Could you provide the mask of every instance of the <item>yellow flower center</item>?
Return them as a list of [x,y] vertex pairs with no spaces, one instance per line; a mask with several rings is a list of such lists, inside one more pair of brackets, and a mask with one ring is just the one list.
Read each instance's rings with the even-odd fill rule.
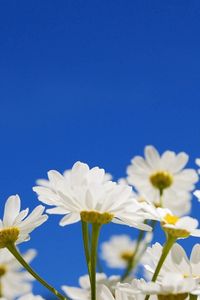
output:
[[7,245],[15,243],[17,241],[19,234],[20,231],[19,230],[17,227],[9,227],[11,228],[7,228],[0,230],[0,248],[4,248],[8,246]]
[[115,215],[105,212],[106,213],[101,213],[94,211],[83,211],[79,214],[81,215],[81,220],[85,222],[91,223],[102,224],[106,224],[111,222],[114,216]]
[[168,188],[172,185],[173,181],[173,177],[172,176],[169,172],[165,171],[160,171],[156,172],[150,176],[150,181],[154,187],[162,191],[167,188]]
[[168,224],[170,224],[175,225],[179,219],[180,218],[174,215],[166,214],[165,218],[164,216],[164,221]]
[[133,255],[134,252],[129,251],[125,251],[123,252],[122,252],[120,256],[122,260],[123,259],[125,261],[130,261],[132,259]]
[[165,218],[164,216],[164,220],[161,224],[165,232],[166,232],[170,235],[176,238],[187,238],[190,234],[191,233],[184,229],[174,228],[170,228],[165,226],[166,224],[175,225],[179,219],[180,218],[174,215],[166,214]]
[[188,297],[188,293],[182,293],[184,294],[180,294],[174,295],[176,294],[166,295],[158,295],[158,299],[161,300],[183,300],[187,298]]
[[1,277],[5,274],[7,270],[5,265],[0,265],[0,277]]

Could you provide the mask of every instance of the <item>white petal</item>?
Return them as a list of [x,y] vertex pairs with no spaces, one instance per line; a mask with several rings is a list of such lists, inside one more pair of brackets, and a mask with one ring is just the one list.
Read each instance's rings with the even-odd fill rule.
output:
[[79,221],[80,221],[80,214],[76,213],[71,213],[67,215],[62,218],[59,224],[61,226],[63,226],[75,223]]
[[62,290],[71,298],[74,300],[88,300],[89,295],[89,291],[84,290],[80,288],[76,288],[67,286],[62,286]]
[[48,209],[45,211],[50,214],[66,214],[67,212],[67,210],[61,207],[56,207]]
[[151,146],[146,146],[145,149],[145,156],[146,160],[151,167],[153,168],[157,168],[159,166],[160,160],[160,156],[158,152],[155,147]]
[[170,170],[174,172],[175,173],[180,171],[184,168],[188,161],[189,157],[185,152],[182,152],[178,154],[175,159],[174,163],[171,167]]
[[13,196],[11,196],[7,199],[4,210],[3,223],[5,227],[12,226],[13,224],[13,222],[19,213],[20,211],[20,205],[21,205],[19,196],[17,195]]

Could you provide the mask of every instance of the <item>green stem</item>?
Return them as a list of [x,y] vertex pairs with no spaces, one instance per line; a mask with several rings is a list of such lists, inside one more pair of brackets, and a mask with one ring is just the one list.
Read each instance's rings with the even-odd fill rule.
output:
[[0,282],[0,298],[3,297],[2,286],[2,282]]
[[[149,243],[146,243],[146,244],[143,250],[137,258],[138,259],[134,261],[133,267],[134,269],[136,265],[137,266],[138,263],[146,251],[147,247],[148,249]],[[157,222],[156,220],[152,220],[151,224],[150,225],[153,229],[153,231]]]
[[14,244],[10,244],[6,246],[8,247],[7,248],[13,255],[24,268],[37,280],[44,286],[59,299],[62,300],[68,300],[68,298],[59,293],[56,289],[51,286],[37,274],[23,258],[20,254],[16,248]]
[[125,270],[124,274],[121,277],[121,281],[124,281],[131,273],[134,266],[134,260],[138,251],[141,241],[142,241],[145,234],[145,231],[141,230],[140,231],[137,239],[136,246],[132,255],[128,262],[127,267]]
[[90,277],[90,272],[91,274],[90,267],[90,258],[89,241],[89,236],[88,223],[83,221],[81,221],[82,225],[82,232],[84,248],[85,255],[88,271],[89,279]]
[[[124,273],[121,277],[121,281],[123,281],[130,275],[132,271],[137,265],[140,259],[144,253],[148,246],[148,243],[147,243],[145,248],[136,261],[136,259],[139,249],[140,244],[142,241],[146,232],[142,230],[140,230],[137,240],[135,249],[132,256],[129,261],[127,265],[127,267]],[[152,220],[150,226],[152,227],[152,231],[154,230],[156,223],[156,221],[154,220]]]
[[163,207],[163,192],[164,192],[162,188],[159,192],[160,194],[160,207]]
[[91,300],[96,300],[96,270],[97,254],[98,242],[101,225],[94,223],[92,225],[92,232],[91,249],[91,286]]
[[[155,282],[159,274],[163,264],[167,256],[173,245],[176,241],[176,238],[172,236],[168,235],[165,245],[163,247],[162,253],[152,278],[152,282]],[[151,295],[147,295],[145,298],[145,300],[148,300],[150,296]]]
[[197,295],[194,295],[190,294],[189,299],[192,300],[197,300]]
[[97,255],[97,269],[99,273],[103,273],[103,267],[102,267],[99,255]]

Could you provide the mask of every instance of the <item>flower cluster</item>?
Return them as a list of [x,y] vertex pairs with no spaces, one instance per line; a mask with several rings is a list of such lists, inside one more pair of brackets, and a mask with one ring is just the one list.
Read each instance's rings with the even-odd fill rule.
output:
[[[86,163],[76,162],[72,167],[63,173],[53,170],[48,172],[48,179],[41,179],[37,180],[33,190],[44,205],[38,205],[29,215],[29,209],[21,210],[21,202],[18,195],[11,196],[6,200],[3,216],[0,220],[0,300],[41,300],[45,298],[32,294],[32,283],[35,278],[59,300],[154,300],[171,300],[200,299],[200,244],[194,245],[189,259],[184,249],[178,242],[191,236],[199,238],[198,220],[189,216],[192,205],[192,194],[198,181],[199,170],[185,168],[189,158],[187,154],[183,152],[177,154],[171,151],[165,151],[162,155],[152,146],[145,146],[144,157],[135,156],[127,168],[127,177],[120,179],[116,182],[112,181],[112,176],[99,167],[90,168]],[[83,245],[88,273],[79,278],[79,287],[68,286],[64,281],[59,291],[43,279],[30,265],[31,260],[35,257],[36,251],[31,249],[22,255],[19,249],[20,244],[29,240],[31,232],[48,220],[48,214],[54,214],[63,215],[58,225],[67,226],[80,221],[82,226]],[[98,253],[100,232],[111,222],[121,225],[125,225],[139,232],[136,239],[126,233],[119,235],[115,234],[101,244],[100,253]],[[155,239],[159,229],[165,235],[165,243],[161,246]],[[107,267],[121,270],[120,275],[107,276],[105,272]],[[200,191],[196,190],[194,194],[200,201]],[[195,161],[200,167],[200,158]],[[97,263],[102,270],[97,272]],[[137,276],[142,273],[143,279]]]

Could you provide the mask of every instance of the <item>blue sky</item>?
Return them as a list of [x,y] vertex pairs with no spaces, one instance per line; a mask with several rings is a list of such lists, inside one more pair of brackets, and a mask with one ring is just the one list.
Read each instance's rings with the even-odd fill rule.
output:
[[[143,153],[143,149],[146,144],[154,144],[161,152],[167,149],[177,151],[185,151],[190,154],[190,166],[194,168],[194,159],[200,155],[199,95],[200,67],[200,1],[175,1],[125,1],[119,0],[113,1],[51,0],[45,1],[31,0],[11,1],[1,0],[0,7],[0,124],[1,153],[0,157],[1,175],[1,208],[9,195],[19,193],[22,199],[23,207],[34,207],[39,203],[32,190],[35,180],[45,176],[49,169],[64,170],[71,167],[76,160],[86,161],[89,165],[103,167],[117,178],[125,175],[126,166],[134,155]],[[38,257],[33,264],[36,269],[57,287],[64,283],[76,284],[78,276],[86,272],[81,243],[80,224],[62,228],[58,226],[59,217],[52,216],[47,223],[33,233],[31,241],[21,246],[23,250],[32,247],[38,248]],[[135,235],[135,231],[115,225],[109,225],[103,230],[102,239],[107,239],[111,234],[126,232]],[[200,207],[194,198],[193,215],[198,216]],[[46,291],[37,284],[34,290],[45,295]],[[189,250],[193,240],[185,242]]]

